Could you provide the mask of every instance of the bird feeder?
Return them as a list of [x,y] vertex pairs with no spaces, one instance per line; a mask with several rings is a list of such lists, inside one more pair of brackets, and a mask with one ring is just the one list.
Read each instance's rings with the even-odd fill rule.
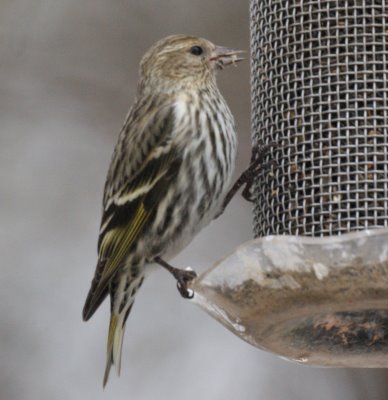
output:
[[388,367],[388,4],[379,0],[328,0],[324,1],[286,0],[250,0],[251,35],[252,142],[274,143],[256,180],[254,215],[254,231],[256,239],[245,244],[193,281],[194,301],[234,333],[253,345],[294,361],[314,365],[344,367]]

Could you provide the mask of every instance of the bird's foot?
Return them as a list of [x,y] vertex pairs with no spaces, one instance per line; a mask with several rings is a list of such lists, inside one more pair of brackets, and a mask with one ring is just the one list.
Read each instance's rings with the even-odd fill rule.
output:
[[276,146],[276,143],[272,142],[268,144],[257,144],[252,148],[252,152],[250,164],[248,168],[243,172],[240,178],[242,183],[241,184],[245,186],[242,192],[242,195],[244,199],[250,202],[254,201],[253,187],[254,181],[260,172],[263,166],[265,156],[268,154],[269,150]]
[[191,290],[187,288],[190,281],[197,277],[196,272],[190,269],[183,270],[174,267],[159,257],[155,257],[154,261],[166,269],[174,276],[177,281],[177,286],[178,290],[183,298],[192,299],[195,293]]
[[185,270],[177,269],[177,275],[179,276],[175,276],[177,280],[177,286],[178,290],[183,298],[185,298],[190,299],[194,297],[194,293],[193,290],[189,289],[188,290],[188,286],[189,282],[196,278],[197,276],[196,272],[192,270]]
[[224,200],[223,206],[219,213],[214,217],[216,218],[222,214],[231,200],[240,188],[245,185],[242,194],[243,198],[250,202],[254,202],[253,188],[254,180],[258,175],[263,165],[265,156],[267,155],[270,149],[277,146],[275,142],[272,142],[268,144],[257,144],[252,148],[252,152],[250,164],[248,168],[243,172],[229,191],[226,196]]

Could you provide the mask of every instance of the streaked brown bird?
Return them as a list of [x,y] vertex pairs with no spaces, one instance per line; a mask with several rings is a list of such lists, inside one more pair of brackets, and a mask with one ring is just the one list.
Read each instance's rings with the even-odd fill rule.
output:
[[216,84],[216,71],[243,59],[237,56],[240,52],[215,45],[207,40],[195,36],[175,35],[160,40],[146,52],[140,63],[140,78],[134,103],[126,118],[113,154],[106,181],[103,199],[103,212],[98,244],[98,262],[83,311],[83,319],[88,321],[109,293],[111,301],[111,312],[107,348],[107,360],[104,378],[104,387],[108,379],[110,368],[114,364],[119,372],[125,322],[133,305],[135,296],[143,281],[147,266],[154,263],[162,264],[176,276],[181,293],[188,296],[184,283],[194,275],[173,268],[166,262],[186,246],[196,234],[221,212],[234,170],[237,143],[234,119]]

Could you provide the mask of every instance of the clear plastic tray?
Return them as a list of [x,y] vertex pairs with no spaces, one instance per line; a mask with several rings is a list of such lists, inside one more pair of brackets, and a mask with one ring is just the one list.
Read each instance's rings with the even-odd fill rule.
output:
[[388,367],[388,229],[369,230],[332,237],[317,238],[286,236],[270,236],[245,243],[232,254],[220,261],[192,282],[191,288],[194,292],[193,301],[235,334],[254,346],[277,354],[290,360],[318,366],[347,367]]

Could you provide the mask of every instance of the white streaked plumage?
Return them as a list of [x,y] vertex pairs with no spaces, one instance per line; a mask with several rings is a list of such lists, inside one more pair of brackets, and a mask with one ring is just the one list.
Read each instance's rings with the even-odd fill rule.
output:
[[103,200],[103,213],[98,246],[99,258],[94,278],[84,307],[83,316],[85,320],[89,319],[108,294],[111,299],[111,317],[108,337],[107,358],[104,380],[105,386],[112,363],[119,370],[125,322],[133,304],[136,293],[143,282],[146,269],[159,257],[166,261],[172,258],[190,242],[201,229],[211,222],[221,209],[232,178],[237,142],[233,117],[216,84],[215,73],[220,66],[229,64],[235,52],[219,47],[204,39],[181,35],[175,35],[159,41],[146,53],[141,62],[138,92],[135,101],[126,118],[113,154],[106,181]]

